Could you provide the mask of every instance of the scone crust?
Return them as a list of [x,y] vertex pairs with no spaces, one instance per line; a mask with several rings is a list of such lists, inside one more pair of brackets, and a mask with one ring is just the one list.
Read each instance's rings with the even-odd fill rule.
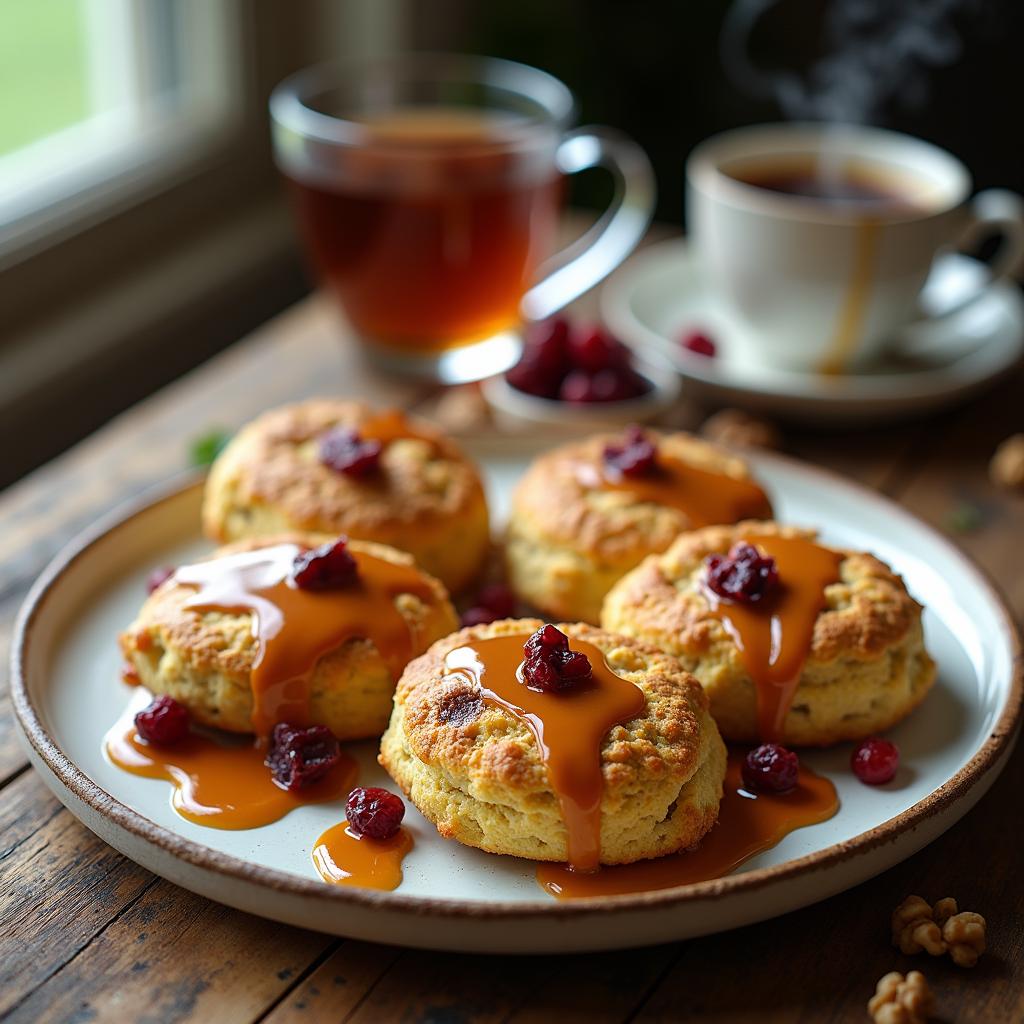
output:
[[[475,640],[504,635],[528,635],[543,625],[539,620],[510,620],[464,629],[435,643],[427,653],[410,663],[397,687],[391,722],[382,740],[379,761],[441,834],[486,851],[541,860],[566,860],[566,830],[535,741],[527,726],[502,709],[481,702],[478,689],[459,676],[445,678],[442,667],[447,652]],[[696,844],[717,819],[727,755],[700,686],[674,658],[650,646],[585,625],[560,624],[564,633],[600,647],[614,671],[640,686],[648,700],[643,715],[608,732],[600,752],[604,784],[601,833],[601,862],[607,864],[626,863],[678,851]]]
[[[554,617],[598,623],[604,596],[616,581],[649,554],[664,551],[679,533],[694,526],[683,510],[637,500],[628,492],[587,487],[581,480],[581,472],[602,472],[604,447],[621,439],[620,435],[608,433],[566,444],[538,457],[521,480],[514,493],[506,550],[509,577],[515,590],[535,607]],[[752,478],[745,461],[684,432],[662,433],[651,430],[662,452],[702,469],[742,479]]]
[[387,445],[381,457],[381,472],[371,480],[356,480],[322,465],[317,458],[317,438],[335,426],[358,428],[376,413],[370,405],[356,401],[315,399],[269,411],[241,430],[212,465],[204,494],[203,523],[207,535],[220,542],[290,530],[339,534],[382,543],[410,552],[421,566],[454,591],[465,587],[478,572],[489,545],[489,523],[484,491],[476,469],[446,436],[417,421],[414,429],[426,438],[401,438]]
[[[897,723],[924,699],[935,678],[935,666],[924,647],[920,605],[909,595],[901,578],[875,556],[864,552],[843,551],[839,581],[826,589],[827,606],[816,619],[811,646],[784,728],[783,742],[796,745],[824,745],[867,737]],[[711,553],[726,553],[739,536],[791,536],[815,540],[816,531],[751,520],[732,526],[713,526],[681,535],[665,553],[647,558],[613,587],[604,604],[602,622],[605,627],[659,646],[675,655],[701,682],[710,697],[711,710],[724,736],[730,741],[757,742],[756,693],[736,646],[719,619],[712,615],[700,584],[704,560]]]
[[[123,655],[137,670],[142,685],[155,694],[167,694],[185,705],[198,723],[240,733],[250,733],[253,704],[250,677],[256,650],[250,613],[198,612],[184,607],[196,589],[167,581],[149,596],[132,624],[119,636]],[[313,723],[326,725],[340,739],[356,739],[381,735],[390,715],[394,683],[385,661],[370,640],[353,639],[318,660],[310,681],[310,716]],[[394,603],[407,622],[424,630],[423,647],[457,626],[457,618],[442,583],[424,574],[441,611],[433,628],[423,602],[415,595],[400,594]],[[328,539],[323,535],[290,532],[268,537],[243,540],[217,549],[218,556],[286,543],[314,546]],[[352,550],[405,565],[413,562],[410,555],[372,542],[349,541]]]

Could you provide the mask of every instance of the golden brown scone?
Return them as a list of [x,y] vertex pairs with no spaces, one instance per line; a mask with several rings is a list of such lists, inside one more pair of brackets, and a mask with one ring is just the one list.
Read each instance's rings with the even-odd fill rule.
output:
[[[551,617],[598,623],[604,597],[613,584],[649,554],[664,551],[679,533],[695,526],[682,509],[640,500],[626,490],[607,490],[586,485],[587,473],[601,473],[605,446],[620,441],[622,435],[604,434],[560,446],[536,459],[516,488],[508,529],[506,556],[509,580],[520,597]],[[751,479],[746,462],[686,433],[660,433],[651,429],[648,433],[658,439],[658,450],[696,467],[743,480]]]
[[395,439],[384,446],[379,471],[359,480],[327,467],[318,460],[318,439],[334,427],[358,428],[377,414],[369,405],[356,401],[315,399],[269,411],[242,429],[214,462],[207,481],[203,506],[203,529],[213,539],[221,542],[295,529],[376,541],[411,553],[419,566],[438,578],[454,593],[466,587],[479,572],[490,543],[488,511],[478,472],[455,445],[442,434],[416,420],[412,427],[420,437]]
[[[426,654],[410,663],[397,686],[391,722],[383,738],[379,761],[442,835],[490,852],[546,861],[566,861],[567,837],[561,811],[533,736],[527,726],[502,709],[481,702],[478,687],[463,676],[444,677],[444,656],[455,648],[487,637],[531,634],[543,624],[537,620],[508,620],[462,630],[435,643]],[[600,647],[613,671],[640,686],[647,698],[645,714],[607,733],[601,752],[604,787],[601,814],[601,863],[614,864],[661,856],[692,846],[716,823],[727,755],[699,684],[672,657],[652,647],[581,624],[561,625],[562,632]]]
[[[136,619],[119,638],[124,657],[137,669],[141,684],[155,694],[167,694],[187,707],[195,720],[202,724],[240,733],[252,732],[253,701],[250,678],[256,649],[251,613],[199,612],[184,607],[196,592],[194,587],[178,585],[169,579],[148,597]],[[375,644],[365,639],[353,639],[318,660],[309,683],[310,723],[326,725],[340,740],[379,736],[388,723],[395,682]],[[424,578],[436,595],[436,608],[431,615],[421,598],[408,594],[400,594],[394,602],[404,619],[422,631],[417,653],[458,625],[458,618],[440,582],[424,574]],[[289,542],[312,548],[327,539],[322,535],[290,533],[238,542],[216,550],[215,557]],[[412,564],[408,554],[371,542],[349,541],[349,549],[398,563]]]
[[[901,578],[872,554],[844,550],[839,581],[825,588],[827,605],[815,622],[812,643],[779,742],[795,745],[826,745],[863,738],[887,729],[910,713],[924,698],[935,679],[935,666],[924,647],[920,605],[910,597]],[[777,535],[815,539],[815,531],[782,526],[773,522],[746,522],[732,526],[707,528],[680,536],[664,554],[652,556],[616,584],[606,598],[602,616],[603,627],[641,639],[673,654],[699,679],[710,698],[712,713],[727,741],[757,742],[755,690],[736,645],[720,621],[711,614],[700,583],[705,558],[712,553],[725,554],[738,538]]]

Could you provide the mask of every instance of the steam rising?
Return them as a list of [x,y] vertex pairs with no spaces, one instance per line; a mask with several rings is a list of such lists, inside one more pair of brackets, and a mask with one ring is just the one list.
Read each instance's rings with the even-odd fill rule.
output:
[[755,68],[750,57],[750,36],[761,17],[781,0],[735,0],[725,19],[721,42],[723,63],[738,87],[753,95],[774,98],[787,118],[862,123],[877,120],[886,106],[894,101],[909,107],[920,106],[926,100],[929,71],[951,64],[961,54],[961,43],[951,17],[958,11],[970,11],[978,7],[978,0],[829,0],[824,19],[825,44],[828,52],[805,73],[784,69]]

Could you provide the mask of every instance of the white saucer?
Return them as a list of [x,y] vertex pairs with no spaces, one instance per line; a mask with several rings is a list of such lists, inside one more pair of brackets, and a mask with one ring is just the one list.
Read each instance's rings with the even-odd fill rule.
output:
[[[790,419],[822,423],[864,423],[907,418],[960,402],[996,380],[1019,360],[1024,350],[1024,300],[1015,284],[991,283],[979,298],[960,312],[921,323],[906,333],[904,352],[886,358],[871,370],[840,377],[753,366],[738,356],[751,342],[730,344],[730,339],[751,331],[719,301],[686,241],[675,239],[646,247],[613,276],[601,293],[602,314],[609,327],[624,341],[641,349],[654,349],[671,358],[692,392],[715,402],[745,407]],[[923,306],[932,313],[954,305],[960,295],[971,292],[984,269],[977,261],[957,254],[940,256],[923,296]],[[705,329],[719,347],[714,359],[692,354],[681,346],[679,339],[690,329]]]

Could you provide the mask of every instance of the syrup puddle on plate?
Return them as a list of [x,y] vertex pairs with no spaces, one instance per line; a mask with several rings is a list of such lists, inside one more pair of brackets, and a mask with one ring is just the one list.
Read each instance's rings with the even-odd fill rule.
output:
[[405,856],[414,846],[412,834],[404,827],[388,840],[377,840],[354,834],[343,821],[326,831],[317,839],[312,852],[312,859],[315,869],[324,881],[332,884],[357,886],[382,890],[395,890],[403,880],[402,863]]
[[298,792],[285,791],[274,782],[264,760],[266,746],[250,737],[216,738],[195,730],[182,742],[163,748],[147,742],[136,734],[134,715],[152,699],[146,690],[139,692],[104,738],[103,750],[107,760],[128,773],[147,778],[164,779],[173,784],[171,806],[183,818],[203,826],[231,830],[252,829],[275,822],[301,805],[345,799],[355,783],[357,772],[356,762],[342,750],[341,760],[326,777]]
[[801,764],[798,787],[786,794],[751,794],[743,788],[741,776],[742,754],[730,751],[718,821],[696,850],[631,864],[603,868],[593,874],[573,872],[565,864],[543,863],[537,865],[536,878],[543,889],[560,899],[626,894],[670,888],[726,876],[755,855],[774,846],[789,833],[799,828],[822,822],[834,816],[840,806],[835,788],[830,781]]

